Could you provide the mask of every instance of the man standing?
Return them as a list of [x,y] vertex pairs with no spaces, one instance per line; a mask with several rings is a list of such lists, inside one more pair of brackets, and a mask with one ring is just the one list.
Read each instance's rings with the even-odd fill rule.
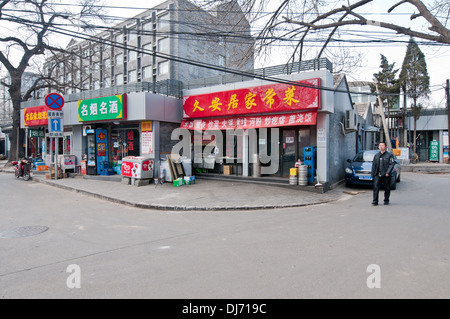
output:
[[379,149],[381,151],[374,156],[371,175],[374,180],[373,196],[373,200],[372,205],[376,206],[378,203],[379,191],[382,185],[384,186],[384,204],[387,205],[389,204],[390,196],[390,189],[391,175],[395,164],[393,154],[387,151],[385,142],[379,142]]

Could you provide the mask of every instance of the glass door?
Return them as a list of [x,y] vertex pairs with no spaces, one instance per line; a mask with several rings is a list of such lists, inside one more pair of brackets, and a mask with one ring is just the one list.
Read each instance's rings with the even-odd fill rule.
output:
[[281,163],[280,172],[282,177],[289,177],[290,173],[290,169],[295,167],[296,158],[297,150],[297,129],[282,129],[281,139],[282,139],[280,144],[281,148],[280,153],[280,165]]

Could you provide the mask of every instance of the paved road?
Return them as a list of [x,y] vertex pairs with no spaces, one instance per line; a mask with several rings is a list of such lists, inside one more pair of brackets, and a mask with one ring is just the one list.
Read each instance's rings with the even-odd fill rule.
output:
[[[0,298],[296,298],[450,298],[450,227],[448,186],[450,182],[450,175],[424,175],[405,172],[397,190],[392,193],[392,205],[371,207],[371,189],[350,189],[363,192],[356,195],[345,195],[340,201],[315,206],[256,211],[198,212],[166,212],[145,210],[119,205],[41,184],[16,181],[9,174],[0,174]],[[24,226],[47,226],[49,230],[38,235],[11,239],[11,230]],[[80,289],[68,289],[67,279],[78,272],[68,273],[67,268],[75,263],[81,271]],[[380,283],[381,288],[368,289],[368,277],[371,284]],[[380,269],[368,268],[372,264],[378,265]]]

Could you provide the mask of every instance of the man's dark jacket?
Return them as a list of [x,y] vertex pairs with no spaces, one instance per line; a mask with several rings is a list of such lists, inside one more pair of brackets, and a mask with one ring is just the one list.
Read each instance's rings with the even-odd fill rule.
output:
[[391,175],[395,165],[394,158],[393,154],[387,151],[386,152],[382,154],[381,152],[378,153],[374,156],[371,175],[374,177],[379,173],[380,176],[386,176],[386,173],[387,174]]

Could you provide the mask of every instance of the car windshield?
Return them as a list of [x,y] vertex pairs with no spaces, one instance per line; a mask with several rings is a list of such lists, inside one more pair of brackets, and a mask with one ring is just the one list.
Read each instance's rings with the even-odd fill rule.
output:
[[372,152],[361,152],[357,154],[353,160],[355,162],[373,162],[373,159],[376,153]]

